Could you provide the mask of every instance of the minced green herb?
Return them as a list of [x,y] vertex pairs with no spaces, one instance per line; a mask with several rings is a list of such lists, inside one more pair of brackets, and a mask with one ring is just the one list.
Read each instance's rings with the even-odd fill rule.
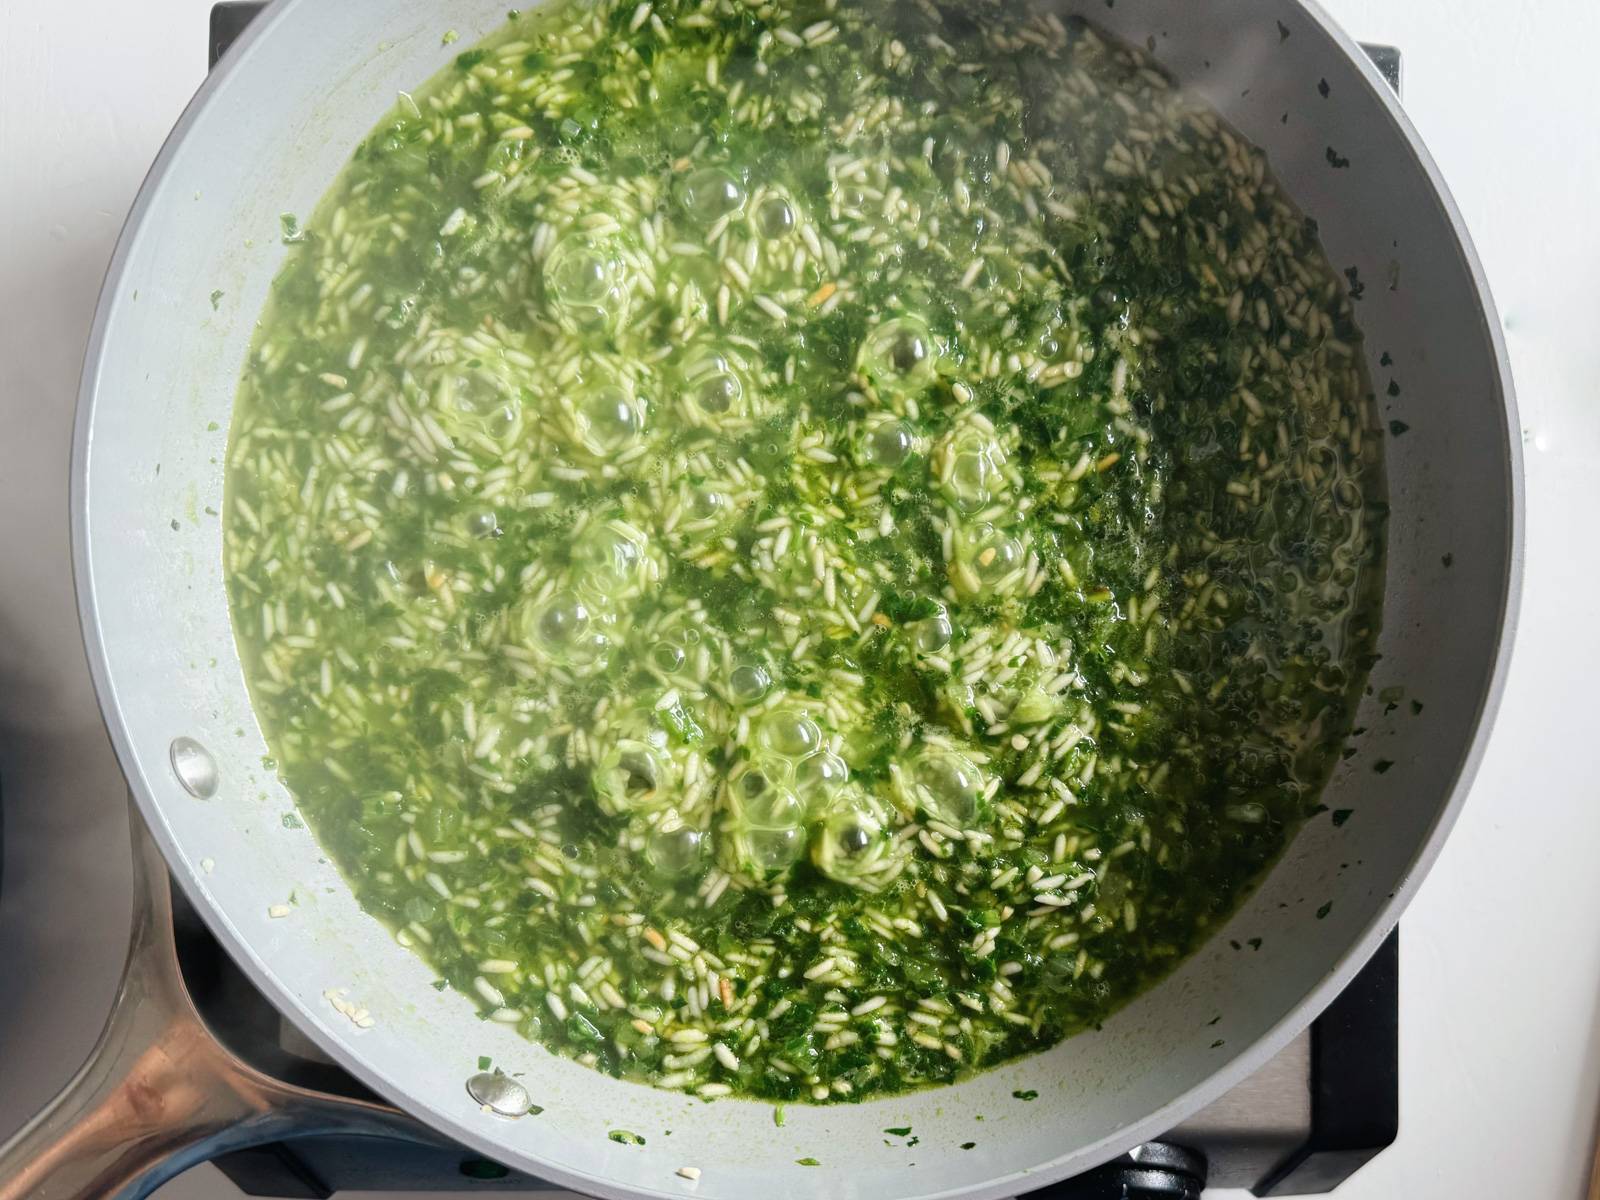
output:
[[1380,592],[1379,433],[1345,289],[1257,153],[1136,50],[1024,6],[777,3],[735,10],[700,0],[599,0],[542,7],[463,55],[384,117],[304,228],[284,214],[289,253],[244,372],[228,449],[225,561],[236,632],[276,768],[365,906],[493,1020],[606,1073],[699,1094],[834,1101],[946,1082],[1097,1025],[1218,927],[1312,809],[1367,672]]
[[641,1146],[646,1144],[646,1138],[627,1130],[617,1129],[608,1132],[609,1139],[620,1144]]

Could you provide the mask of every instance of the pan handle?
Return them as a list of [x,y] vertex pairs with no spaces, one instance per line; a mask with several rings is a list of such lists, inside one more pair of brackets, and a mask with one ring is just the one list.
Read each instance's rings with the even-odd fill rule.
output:
[[344,1099],[286,1084],[244,1063],[220,1043],[203,1024],[181,979],[174,942],[170,886],[165,864],[138,811],[131,810],[135,876],[135,908],[129,954],[108,1021],[88,1060],[48,1107],[0,1148],[0,1200],[140,1200],[185,1169],[229,1150],[284,1138],[336,1133],[360,1133],[378,1136],[416,1136],[421,1127],[397,1110],[369,1102]]

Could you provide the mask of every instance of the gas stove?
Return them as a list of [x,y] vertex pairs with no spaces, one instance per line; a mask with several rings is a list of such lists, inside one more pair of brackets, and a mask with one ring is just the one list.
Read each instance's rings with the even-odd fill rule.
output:
[[[1042,1200],[1199,1196],[1208,1189],[1243,1188],[1263,1197],[1329,1193],[1394,1140],[1398,1121],[1397,936],[1392,936],[1366,968],[1316,1022],[1255,1075],[1160,1138],[1087,1175],[1028,1193]],[[542,1196],[553,1200],[570,1195],[554,1185],[507,1169],[459,1145],[421,1135],[413,1140],[329,1136],[261,1146],[224,1155],[213,1164],[239,1191],[217,1190],[214,1173],[203,1192],[181,1187],[182,1195],[316,1197],[408,1192]],[[370,1097],[362,1085],[328,1059],[253,988],[175,889],[174,928],[184,979],[201,1014],[221,1041],[254,1067],[297,1084],[341,1096]],[[218,3],[211,12],[210,62],[214,63],[262,7],[261,3]],[[52,838],[91,839],[104,824],[91,829],[59,826],[26,842],[35,872],[51,870]],[[1400,56],[1391,48],[1366,48],[1397,90]],[[126,854],[113,838],[101,848],[105,854]]]
[[[1255,1075],[1168,1133],[1087,1175],[1027,1194],[1038,1200],[1079,1200],[1198,1197],[1209,1188],[1244,1188],[1262,1197],[1329,1193],[1395,1139],[1398,1117],[1397,932],[1320,1019]],[[214,1163],[245,1195],[319,1198],[341,1193],[480,1191],[502,1195],[566,1195],[555,1185],[524,1175],[446,1141],[321,1137],[236,1151]],[[340,1095],[371,1098],[371,1093],[329,1059],[260,995],[206,931],[203,923],[174,888],[177,941],[184,978],[202,1015],[228,1047],[254,1065],[297,1084]],[[213,66],[264,5],[233,0],[211,10],[210,61]],[[1366,46],[1368,53],[1393,88],[1399,89],[1400,55],[1393,47]]]

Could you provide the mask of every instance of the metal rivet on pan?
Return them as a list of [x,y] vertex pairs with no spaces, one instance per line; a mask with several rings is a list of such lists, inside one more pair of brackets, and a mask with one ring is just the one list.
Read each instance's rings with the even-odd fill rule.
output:
[[172,741],[169,752],[170,761],[174,772],[182,786],[192,795],[201,799],[209,799],[216,793],[219,782],[219,774],[215,760],[207,749],[195,740],[186,736],[179,736]]
[[467,1080],[466,1088],[470,1096],[478,1103],[500,1116],[514,1118],[524,1116],[531,1109],[531,1097],[523,1086],[503,1073],[485,1071],[474,1075]]

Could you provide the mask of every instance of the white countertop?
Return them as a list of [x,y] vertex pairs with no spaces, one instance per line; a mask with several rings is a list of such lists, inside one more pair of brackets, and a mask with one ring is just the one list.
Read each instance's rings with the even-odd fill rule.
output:
[[[1600,658],[1600,578],[1591,523],[1600,511],[1600,168],[1593,48],[1600,44],[1600,5],[1591,0],[1325,0],[1354,36],[1403,47],[1406,107],[1426,138],[1471,227],[1505,321],[1527,442],[1527,576],[1515,659],[1493,741],[1460,824],[1403,923],[1401,1006],[1401,1128],[1399,1140],[1336,1193],[1343,1200],[1578,1196],[1589,1165],[1600,1096],[1600,799],[1593,675]],[[0,926],[0,1138],[46,1100],[88,1052],[110,997],[126,933],[128,870],[115,837],[124,820],[122,783],[93,703],[76,627],[67,548],[66,463],[78,370],[96,292],[118,228],[156,148],[204,73],[208,0],[0,0],[0,776],[5,792],[6,856]],[[229,1197],[232,1187],[206,1166],[162,1190],[163,1200]],[[46,838],[76,848],[42,870],[25,848]]]

